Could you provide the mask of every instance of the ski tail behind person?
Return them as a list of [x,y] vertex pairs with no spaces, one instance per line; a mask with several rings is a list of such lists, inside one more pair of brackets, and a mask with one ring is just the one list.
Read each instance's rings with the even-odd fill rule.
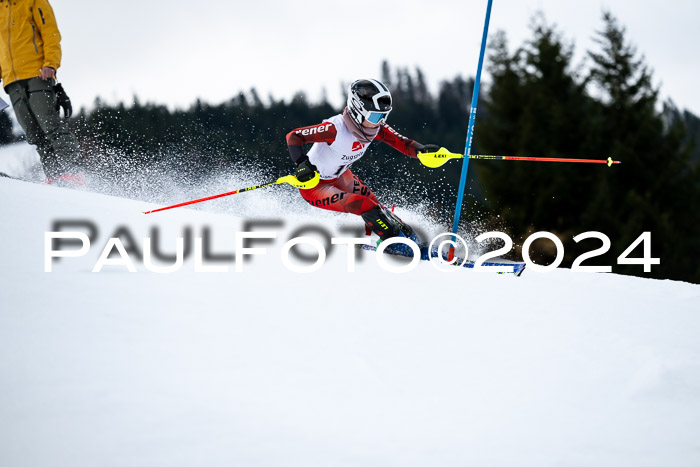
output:
[[[418,152],[434,151],[438,149],[438,145],[423,145],[399,134],[385,122],[392,109],[392,97],[387,87],[376,79],[360,79],[351,84],[348,91],[347,104],[342,113],[331,117],[318,124],[296,129],[287,134],[286,138],[291,158],[296,165],[296,178],[303,183],[314,177],[317,171],[320,176],[320,182],[315,188],[300,190],[301,196],[313,206],[328,210],[349,213],[361,216],[367,228],[376,234],[381,241],[398,236],[406,237],[418,243],[417,238],[412,228],[381,203],[367,185],[349,170],[351,166],[364,156],[370,144],[375,140],[382,141],[411,158],[417,158]],[[304,152],[304,144],[313,144],[308,153]],[[406,245],[396,244],[398,248]]]

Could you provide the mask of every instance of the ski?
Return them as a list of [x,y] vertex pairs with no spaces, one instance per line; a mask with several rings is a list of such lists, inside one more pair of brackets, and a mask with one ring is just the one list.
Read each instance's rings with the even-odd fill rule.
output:
[[[507,272],[519,277],[525,269],[526,264],[522,262],[491,262],[487,261],[482,263],[484,267],[491,267],[495,266],[512,268],[512,272]],[[429,255],[428,250],[429,245],[426,243],[420,243],[419,246],[421,253],[421,260],[428,261],[432,258],[437,258],[439,253],[438,254],[437,248],[433,248]],[[475,262],[464,258],[455,257],[454,265],[469,268],[474,268]],[[386,248],[383,253],[397,256],[412,257],[399,251]],[[361,244],[356,246],[359,248],[368,251],[377,251],[377,246]],[[446,254],[442,254],[443,259],[447,260]]]
[[4,178],[12,180],[20,181],[30,183],[43,183],[42,181],[38,180],[33,180],[26,178],[23,177],[10,175],[4,172],[0,172],[0,179]]
[[0,171],[0,178],[7,178],[7,179],[20,181],[32,183],[36,183],[36,182],[25,178],[11,175],[8,174]]
[[13,176],[4,172],[0,172],[0,178],[6,178],[25,182],[64,187],[69,188],[83,188],[87,186],[87,180],[84,174],[81,172],[77,174],[65,174],[55,178],[47,178],[43,180],[33,180],[22,177]]
[[6,178],[19,180],[18,178],[14,177],[3,172],[0,172],[0,178]]

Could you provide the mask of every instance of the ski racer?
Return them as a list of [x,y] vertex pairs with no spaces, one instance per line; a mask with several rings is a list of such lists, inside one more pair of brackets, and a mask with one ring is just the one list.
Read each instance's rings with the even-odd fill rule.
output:
[[[363,157],[372,141],[379,140],[412,158],[416,158],[418,152],[437,151],[439,145],[424,145],[400,135],[385,123],[392,108],[392,97],[387,87],[376,79],[360,79],[351,84],[348,91],[347,104],[342,113],[331,117],[318,124],[295,129],[287,134],[286,139],[290,155],[296,166],[296,177],[301,182],[307,182],[319,174],[320,180],[316,187],[309,189],[300,189],[301,196],[313,206],[332,211],[352,213],[362,217],[368,230],[375,233],[381,241],[393,237],[402,236],[418,242],[412,228],[381,204],[370,188],[350,170],[350,166]],[[303,144],[313,144],[308,153],[304,152]]]

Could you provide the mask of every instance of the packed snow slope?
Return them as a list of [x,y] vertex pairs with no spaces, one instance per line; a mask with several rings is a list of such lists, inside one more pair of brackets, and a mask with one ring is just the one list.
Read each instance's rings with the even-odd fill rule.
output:
[[[0,467],[58,466],[344,466],[700,466],[700,285],[605,274],[574,273],[563,268],[546,274],[526,270],[522,277],[477,273],[461,268],[447,274],[424,262],[406,274],[387,272],[373,253],[359,251],[355,272],[348,272],[347,248],[336,245],[320,270],[305,274],[291,271],[280,259],[282,245],[301,227],[314,226],[339,238],[339,229],[357,224],[355,219],[307,210],[298,218],[282,195],[298,196],[282,185],[264,194],[246,193],[258,212],[272,213],[251,229],[249,214],[180,209],[149,215],[140,214],[157,204],[0,178]],[[146,238],[157,239],[159,252],[174,254],[178,237],[187,237],[207,239],[209,254],[198,267],[192,250],[176,273],[151,272],[142,259]],[[51,272],[45,272],[45,233],[66,220],[84,222],[65,229],[90,233],[90,249],[82,256],[51,260]],[[265,248],[267,255],[252,255],[237,273],[235,234],[245,230],[275,232],[277,239],[254,240],[250,247]],[[120,237],[136,273],[123,264],[104,264],[100,272],[92,272],[110,237]],[[227,268],[228,272],[196,272],[197,268]],[[154,266],[167,267],[172,261],[154,260]],[[61,251],[76,250],[80,245],[66,245]],[[290,255],[293,264],[306,265]]]

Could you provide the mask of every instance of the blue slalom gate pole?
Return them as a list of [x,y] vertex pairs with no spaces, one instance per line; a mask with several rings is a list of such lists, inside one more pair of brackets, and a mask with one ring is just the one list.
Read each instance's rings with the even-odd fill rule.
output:
[[[463,162],[453,224],[452,233],[457,234],[466,183],[470,155],[477,109],[481,75],[484,58],[487,39],[492,5],[493,1],[488,0],[487,10],[483,32],[480,54],[473,92],[469,122]],[[450,261],[454,254],[454,248],[450,248]]]

